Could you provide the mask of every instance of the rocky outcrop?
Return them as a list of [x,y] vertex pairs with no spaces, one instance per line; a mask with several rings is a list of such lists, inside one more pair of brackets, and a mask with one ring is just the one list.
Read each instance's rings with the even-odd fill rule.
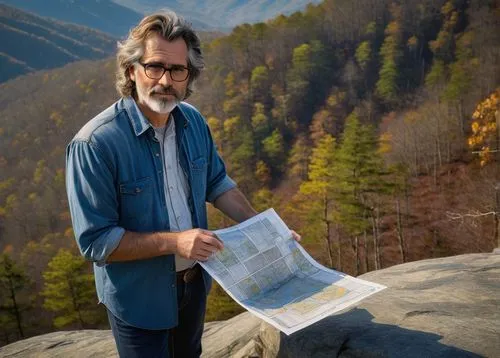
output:
[[470,254],[459,256],[413,262],[362,275],[360,278],[386,285],[387,289],[364,300],[353,309],[340,314],[331,316],[293,335],[286,336],[267,324],[263,324],[260,335],[263,345],[263,357],[365,357],[500,357],[500,254]]
[[[288,337],[246,312],[227,321],[207,323],[203,339],[203,357],[346,357],[498,357],[500,350],[500,254],[488,254],[473,254],[408,263],[366,274],[362,278],[388,286],[388,288],[364,300],[353,309],[329,317]],[[0,348],[0,357],[117,357],[111,331],[96,331],[86,330],[74,332],[57,332],[28,339]]]
[[[78,331],[55,332],[22,340],[0,348],[0,357],[21,358],[29,357],[46,358],[88,357],[99,358],[118,357],[114,340],[110,330],[82,330]],[[206,323],[202,342],[204,358],[249,357],[260,356],[256,349],[261,346],[255,343],[258,336],[261,324],[261,320],[247,312],[225,321]]]
[[14,357],[19,358],[24,357],[51,358],[84,357],[118,357],[112,334],[110,330],[83,330],[79,331],[67,331],[55,332],[22,340],[0,348],[0,357]]

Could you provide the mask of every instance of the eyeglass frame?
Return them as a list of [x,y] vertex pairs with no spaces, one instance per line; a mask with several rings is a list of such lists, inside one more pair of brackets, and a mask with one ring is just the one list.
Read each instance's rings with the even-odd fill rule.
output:
[[[190,67],[181,65],[172,65],[175,67],[168,68],[163,65],[163,64],[155,62],[151,63],[143,63],[139,61],[137,63],[141,65],[143,67],[145,75],[149,78],[155,80],[159,80],[166,74],[164,73],[168,71],[170,79],[175,82],[182,82],[186,81],[189,77],[190,73]],[[148,66],[161,67],[163,68],[163,73],[157,78],[152,77],[148,75],[147,70]],[[172,77],[172,75],[171,71],[175,69],[180,69],[187,70],[187,74],[185,79],[181,80],[177,80]]]

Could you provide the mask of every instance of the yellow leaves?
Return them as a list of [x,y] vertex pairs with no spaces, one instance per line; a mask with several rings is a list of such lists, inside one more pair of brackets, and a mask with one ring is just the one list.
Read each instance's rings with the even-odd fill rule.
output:
[[417,46],[418,40],[416,36],[412,36],[408,39],[407,45],[411,48],[415,48]]
[[64,237],[69,238],[74,238],[74,232],[72,227],[70,227],[66,229],[64,233]]
[[[493,157],[492,153],[500,148],[497,148],[495,143],[497,134],[497,116],[500,116],[500,88],[497,88],[496,90],[481,102],[477,106],[472,115],[473,122],[471,124],[472,135],[467,139],[468,146],[473,149],[479,147],[478,153],[480,161],[480,165],[483,166],[490,162]],[[493,145],[493,149],[490,147]]]
[[392,134],[388,132],[384,132],[380,137],[379,142],[379,146],[378,150],[379,154],[384,154],[388,153],[392,151]]
[[10,178],[0,182],[0,193],[10,188],[14,184],[15,180],[13,177]]
[[446,16],[447,15],[448,15],[455,10],[454,9],[453,2],[451,1],[449,1],[445,3],[441,9],[441,13]]
[[483,148],[482,146],[480,153],[479,152],[480,161],[480,165],[483,166],[487,164],[491,159],[491,151],[489,147],[490,146],[484,146]]
[[64,169],[60,168],[58,168],[54,177],[54,183],[61,186],[64,185],[65,181],[65,173]]
[[410,124],[414,123],[418,121],[420,116],[418,112],[414,111],[409,111],[405,114],[404,118],[404,122],[408,124]]
[[326,102],[328,106],[334,108],[337,106],[342,105],[346,97],[346,92],[344,91],[336,91],[328,97]]
[[[478,122],[476,121],[474,122],[473,122],[471,126],[472,130],[472,131],[474,134],[478,133],[480,127]],[[476,119],[478,118],[478,116],[474,116],[473,114],[473,118]],[[474,114],[478,113],[477,110]]]
[[240,117],[238,116],[234,116],[236,117],[232,117],[225,120],[223,124],[224,132],[226,135],[230,135],[236,131],[237,131],[240,123]]
[[259,160],[256,165],[255,173],[257,178],[261,184],[266,185],[271,181],[271,173],[269,168],[264,161],[260,160]]
[[398,34],[400,30],[400,26],[398,22],[394,21],[393,21],[389,23],[385,30],[385,33],[387,36],[394,35]]
[[46,168],[46,164],[45,160],[41,160],[37,162],[37,166],[34,173],[33,180],[35,184],[40,184],[42,181],[44,177],[44,173]]
[[64,121],[63,117],[61,113],[57,111],[53,111],[50,115],[50,119],[55,123],[56,127],[60,127],[63,126],[64,122]]

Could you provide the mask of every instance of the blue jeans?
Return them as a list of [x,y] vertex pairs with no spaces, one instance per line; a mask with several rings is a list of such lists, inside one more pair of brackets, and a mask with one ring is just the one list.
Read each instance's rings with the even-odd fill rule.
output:
[[171,329],[159,330],[147,330],[131,326],[119,319],[107,310],[109,322],[114,336],[120,358],[151,358],[155,357],[178,358],[200,357],[202,351],[201,342],[202,337],[207,295],[202,275],[200,273],[192,282],[188,283],[178,280],[177,285],[178,309],[178,326]]

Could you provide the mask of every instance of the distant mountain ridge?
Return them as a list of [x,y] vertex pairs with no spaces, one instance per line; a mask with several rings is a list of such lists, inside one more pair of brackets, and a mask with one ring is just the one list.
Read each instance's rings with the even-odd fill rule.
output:
[[220,0],[216,1],[202,0],[112,0],[116,3],[130,8],[138,12],[146,13],[157,10],[161,8],[169,8],[179,13],[190,20],[195,20],[206,23],[210,26],[228,29],[243,23],[250,23],[263,22],[280,14],[287,15],[294,12],[303,10],[309,4],[317,4],[323,1],[321,0]]
[[128,33],[129,29],[141,19],[142,15],[129,8],[120,5],[109,0],[0,0],[1,3],[21,9],[42,16],[54,18],[65,22],[69,22],[93,28],[117,37],[123,37]]
[[0,49],[0,83],[19,75],[38,70],[59,67],[71,62],[84,59],[98,59],[106,57],[113,53],[116,40],[108,35],[92,29],[72,24],[68,24],[37,16],[5,5],[0,4],[0,35],[3,40]]
[[322,0],[221,0],[216,2],[205,0],[59,0],[0,0],[0,2],[41,16],[48,17],[97,29],[119,38],[125,37],[131,27],[138,23],[144,14],[164,9],[174,10],[188,20],[197,31],[228,31],[239,24],[262,22],[281,14],[287,15],[305,9],[308,4],[317,4]]

